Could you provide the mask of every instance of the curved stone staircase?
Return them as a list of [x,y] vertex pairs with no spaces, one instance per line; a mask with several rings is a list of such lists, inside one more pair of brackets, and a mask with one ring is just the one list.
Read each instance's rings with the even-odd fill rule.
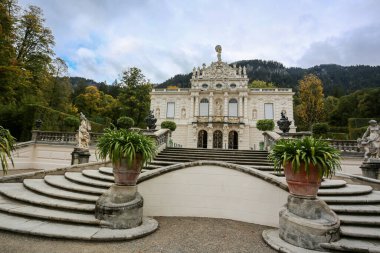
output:
[[98,170],[84,170],[82,172],[67,172],[63,175],[48,175],[41,179],[24,179],[22,183],[0,183],[0,229],[42,236],[87,240],[125,240],[137,238],[155,231],[158,227],[158,223],[154,219],[148,218],[144,218],[141,226],[131,229],[111,229],[107,228],[109,224],[104,221],[96,219],[94,215],[95,203],[99,196],[109,188],[113,181],[112,168],[103,167]]
[[[26,179],[21,183],[0,183],[0,229],[43,236],[90,240],[120,240],[136,238],[146,231],[157,229],[158,224],[153,219],[145,218],[142,226],[134,229],[124,230],[115,230],[107,228],[108,223],[94,218],[95,201],[113,182],[112,168],[102,167],[98,169],[85,169],[81,172],[67,172],[63,175],[48,175],[41,179]],[[341,220],[341,231],[342,239],[337,242],[323,245],[326,250],[352,252],[380,252],[380,191],[373,191],[371,187],[364,185],[351,185],[342,180],[325,180],[319,191],[319,197],[325,201],[337,213]],[[218,152],[212,153],[190,149],[167,149],[154,159],[159,163],[163,161],[168,162],[155,166],[160,167],[170,164],[203,159],[210,160],[220,160],[258,168],[262,167],[270,172],[270,162],[261,158],[266,157],[266,152],[258,151],[235,151],[218,150]],[[172,158],[173,153],[183,153],[178,160]],[[185,157],[190,154],[194,155]]]

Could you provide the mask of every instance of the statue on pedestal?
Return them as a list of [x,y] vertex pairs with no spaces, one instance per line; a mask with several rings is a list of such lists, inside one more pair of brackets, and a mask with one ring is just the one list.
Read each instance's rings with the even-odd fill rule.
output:
[[364,157],[366,160],[372,157],[375,158],[380,158],[380,127],[377,122],[378,121],[372,120],[370,120],[369,123],[370,124],[363,136],[357,140],[358,144],[359,147],[363,147],[365,152]]
[[91,131],[91,127],[90,123],[82,112],[80,114],[80,119],[81,121],[78,132],[78,144],[77,146],[78,148],[87,149],[89,148],[90,139],[90,135],[89,131]]
[[219,45],[218,44],[215,48],[215,49],[217,53],[218,62],[221,62],[221,57],[222,47]]

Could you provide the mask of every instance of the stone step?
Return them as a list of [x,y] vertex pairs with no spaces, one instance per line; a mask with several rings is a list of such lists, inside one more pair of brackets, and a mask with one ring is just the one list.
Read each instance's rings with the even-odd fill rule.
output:
[[109,224],[107,222],[96,219],[92,213],[89,214],[72,212],[47,208],[36,206],[32,206],[27,203],[24,203],[10,199],[0,194],[0,211],[5,213],[34,218],[42,219],[52,221],[59,221],[72,223],[87,224],[105,226]]
[[102,180],[100,181],[114,182],[114,176],[107,175],[99,172],[99,170],[92,170],[86,169],[88,170],[83,170],[82,173],[85,176],[93,179]]
[[70,180],[79,184],[84,184],[90,186],[106,188],[108,188],[113,184],[110,182],[108,182],[90,178],[83,175],[82,173],[78,172],[67,172],[66,171],[65,176],[68,180]]
[[339,218],[342,224],[347,225],[356,225],[375,226],[380,226],[380,216],[370,215],[358,215],[342,214],[338,214]]
[[351,214],[380,215],[380,205],[342,205],[332,204],[328,206],[332,209],[332,210],[340,215],[341,214]]
[[343,187],[347,184],[346,181],[342,180],[336,180],[328,179],[324,179],[321,184],[320,189],[333,188],[338,188]]
[[[242,161],[230,159],[217,159],[218,161],[235,164],[250,166],[263,166],[261,165],[268,166],[272,166],[270,165],[272,164],[267,161],[246,161]],[[173,159],[175,158],[169,160],[178,163],[183,163],[201,160],[206,160],[204,159]],[[160,161],[168,161],[166,160],[160,160],[160,158],[156,158],[155,162]],[[211,160],[213,159],[209,159],[207,160]]]
[[179,148],[169,147],[164,150],[165,151],[179,151],[183,152],[187,151],[202,152],[220,152],[239,153],[268,153],[267,151],[255,150],[245,149],[247,150],[239,149],[214,149],[196,148]]
[[167,166],[175,164],[177,164],[180,162],[166,161],[158,161],[155,160],[151,161],[150,165],[154,165]]
[[319,198],[325,201],[326,203],[331,204],[372,204],[380,203],[380,191],[372,191],[371,193],[366,195],[348,196],[320,196]]
[[380,231],[379,227],[373,227],[355,226],[351,226],[341,225],[340,229],[341,233],[341,235],[346,236],[360,238],[373,239],[380,240]]
[[263,171],[274,172],[274,170],[273,166],[269,166],[261,165],[262,166],[258,165],[254,165],[256,166],[248,166],[254,169],[257,169]]
[[348,184],[344,187],[338,188],[331,188],[319,189],[318,194],[319,196],[324,195],[330,195],[328,196],[335,195],[333,196],[340,195],[359,195],[368,194],[372,192],[373,188],[369,186],[365,185],[354,185]]
[[113,168],[111,167],[100,167],[99,170],[99,172],[104,174],[113,176]]
[[45,179],[24,179],[23,183],[25,187],[33,191],[49,196],[64,199],[80,201],[86,202],[95,203],[98,198],[98,196],[84,194],[65,190],[54,187],[48,184],[43,180]]
[[84,212],[94,212],[95,208],[95,204],[89,204],[81,202],[69,200],[58,199],[38,194],[27,189],[26,189],[22,183],[2,183],[0,186],[0,192],[9,198],[28,203],[35,205],[49,207],[53,208],[74,210]]
[[84,185],[73,182],[69,180],[62,175],[46,175],[44,179],[46,183],[53,186],[64,189],[79,192],[90,194],[94,194],[99,195],[103,194],[106,190],[107,189]]
[[321,244],[322,247],[333,251],[351,252],[360,253],[358,252],[363,252],[380,253],[380,242],[378,241],[365,239],[361,239],[347,238],[343,237],[342,239],[336,242],[331,243],[327,243]]
[[147,170],[152,170],[161,168],[164,166],[158,165],[149,164],[145,166],[144,169]]
[[80,226],[73,224],[68,224],[56,222],[16,216],[4,213],[0,213],[0,229],[9,231],[34,235],[58,238],[73,239],[77,240],[100,241],[131,240],[150,234],[158,228],[158,223],[156,220],[149,218],[143,218],[143,222],[141,226],[131,229],[110,229],[97,226]]
[[240,159],[232,156],[232,157],[223,156],[223,157],[200,156],[185,156],[181,157],[175,156],[166,157],[162,156],[157,156],[156,158],[155,156],[155,161],[185,161],[204,160],[209,160],[228,161],[237,161],[247,163],[253,163],[253,164],[257,163],[261,163],[269,165],[271,165],[271,163],[266,158],[260,159]]
[[262,159],[267,159],[267,156],[259,155],[245,155],[225,154],[212,154],[204,153],[200,154],[192,153],[161,153],[156,156],[158,157],[163,157],[167,158],[176,157],[180,158],[189,157],[194,158],[200,157],[205,158],[205,157],[210,159],[211,158],[232,157],[233,157],[237,159],[247,160]]

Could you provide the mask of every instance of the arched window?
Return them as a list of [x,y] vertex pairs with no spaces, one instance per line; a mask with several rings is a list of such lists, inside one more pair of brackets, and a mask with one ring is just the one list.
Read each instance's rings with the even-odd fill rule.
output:
[[217,89],[221,89],[222,88],[222,84],[218,83],[217,85],[216,83],[216,87]]
[[237,117],[238,115],[238,102],[237,100],[233,98],[234,99],[230,99],[229,102],[228,112],[228,116],[233,117]]
[[230,88],[233,89],[235,89],[237,87],[236,84],[232,83],[231,85],[230,83]]
[[202,88],[205,89],[209,88],[208,87],[208,84],[202,84]]
[[202,116],[208,116],[209,114],[209,103],[208,99],[204,98],[200,100],[199,115]]

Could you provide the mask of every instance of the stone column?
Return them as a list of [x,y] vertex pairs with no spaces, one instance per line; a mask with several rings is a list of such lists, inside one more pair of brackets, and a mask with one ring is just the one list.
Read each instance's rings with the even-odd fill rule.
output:
[[199,95],[198,93],[195,97],[195,108],[194,115],[195,117],[199,116]]
[[246,123],[248,123],[248,94],[245,94],[244,99],[244,118]]
[[241,95],[239,95],[239,100],[238,115],[239,117],[243,116],[243,96]]
[[209,116],[213,117],[212,116],[214,115],[213,108],[213,92],[210,92],[209,97]]
[[224,117],[228,116],[228,94],[226,91],[224,94],[224,105],[223,116],[226,116]]
[[192,122],[193,121],[194,113],[194,95],[191,95],[190,109],[189,112],[189,122]]

